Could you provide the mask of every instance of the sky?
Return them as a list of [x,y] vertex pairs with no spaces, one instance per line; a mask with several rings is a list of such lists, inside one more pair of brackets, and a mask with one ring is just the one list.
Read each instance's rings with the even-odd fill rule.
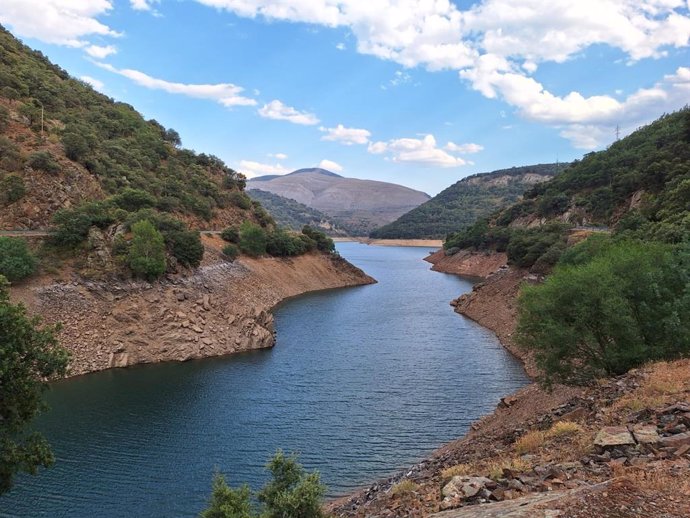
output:
[[1,0],[0,23],[32,48],[38,49],[71,74],[118,101],[128,102],[144,115],[178,131],[185,147],[215,155],[246,176],[288,173],[298,168],[320,166],[345,176],[399,183],[433,195],[467,175],[520,165],[573,160],[590,151],[602,149],[638,127],[690,103],[690,0],[483,0],[479,2],[438,0]]

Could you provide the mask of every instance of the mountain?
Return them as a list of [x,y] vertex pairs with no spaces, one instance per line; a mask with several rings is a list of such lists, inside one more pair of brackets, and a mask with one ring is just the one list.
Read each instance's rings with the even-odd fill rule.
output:
[[283,176],[271,176],[252,179],[247,182],[247,190],[258,189],[292,199],[337,219],[355,235],[366,235],[372,230],[397,218],[430,198],[427,194],[400,185],[377,181],[346,178],[326,170],[318,168],[298,170]]
[[317,210],[307,206],[292,199],[286,198],[270,192],[257,189],[253,189],[246,192],[251,199],[259,202],[273,217],[278,225],[294,230],[300,230],[306,225],[317,228],[331,236],[346,236],[351,233],[333,218]]
[[372,232],[369,237],[380,239],[406,239],[445,238],[448,234],[467,227],[479,218],[487,216],[496,210],[507,206],[517,201],[527,188],[549,179],[566,166],[563,164],[540,164],[528,166],[517,167],[478,174],[460,180],[431,199],[392,222]]
[[686,108],[665,116],[614,143],[604,151],[588,153],[551,180],[533,186],[519,202],[450,236],[444,245],[448,254],[464,248],[506,251],[512,264],[544,271],[557,262],[566,247],[584,234],[596,231],[608,231],[634,238],[672,243],[690,242],[690,108]]

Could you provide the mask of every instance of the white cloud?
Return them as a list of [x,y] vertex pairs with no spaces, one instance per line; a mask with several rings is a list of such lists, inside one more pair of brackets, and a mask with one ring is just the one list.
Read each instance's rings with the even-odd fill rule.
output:
[[279,160],[286,160],[288,157],[289,156],[283,153],[274,153],[276,154],[271,154],[268,156],[273,157]]
[[341,172],[343,171],[343,167],[339,164],[335,162],[330,160],[324,159],[318,165],[318,167],[324,169],[329,170],[333,172]]
[[[663,111],[680,108],[688,101],[677,94],[680,87],[663,78],[654,88],[638,91],[621,102],[606,94],[586,96],[576,91],[565,94],[551,93],[533,76],[544,62],[560,63],[580,57],[585,50],[598,44],[620,50],[632,64],[640,59],[665,57],[669,48],[687,48],[690,44],[690,7],[685,0],[482,0],[463,10],[447,0],[379,0],[375,2],[350,0],[195,0],[203,4],[230,11],[240,16],[309,23],[350,29],[355,38],[358,52],[371,55],[409,67],[422,66],[430,70],[454,69],[475,89],[490,98],[500,98],[515,108],[524,118],[560,128],[563,135],[578,136],[584,127],[595,127],[601,130],[625,117],[638,125],[648,121]],[[596,131],[590,139],[568,137],[577,144],[601,142]]]
[[238,171],[243,173],[249,178],[264,175],[283,175],[291,172],[291,170],[278,163],[274,164],[268,164],[247,160],[241,160],[239,166]]
[[241,95],[243,88],[230,83],[208,84],[189,84],[172,82],[152,77],[142,72],[129,69],[118,69],[109,64],[101,63],[95,63],[100,67],[107,70],[125,77],[146,88],[165,91],[172,94],[178,94],[195,98],[212,100],[226,107],[239,106],[252,106],[257,104],[256,100]]
[[319,123],[319,119],[313,114],[306,112],[301,112],[292,107],[288,106],[277,100],[273,100],[258,110],[259,115],[265,118],[277,120],[284,120],[295,124],[306,125],[314,125]]
[[158,0],[130,0],[130,4],[132,9],[142,11],[153,11],[152,3],[158,3]]
[[116,37],[119,33],[98,20],[97,18],[108,13],[113,8],[111,0],[1,0],[0,5],[0,24],[10,27],[13,32],[22,37],[34,38],[47,43],[77,47],[84,47],[89,43],[85,38],[93,35]]
[[104,87],[104,83],[101,81],[90,76],[84,75],[80,77],[80,79],[85,82],[92,86],[95,90],[102,91]]
[[391,140],[387,142],[374,142],[369,145],[368,151],[373,154],[386,154],[391,156],[392,161],[400,163],[414,163],[418,164],[445,168],[462,166],[468,164],[468,162],[459,157],[454,156],[446,151],[437,147],[436,139],[433,135],[429,134],[420,139],[410,138],[404,138]]
[[339,50],[343,51],[346,50],[346,46],[343,42],[336,44],[336,49]]
[[113,54],[117,53],[117,49],[112,45],[102,46],[94,45],[90,45],[83,50],[90,56],[97,59],[103,59]]
[[456,144],[452,142],[448,142],[444,149],[450,152],[461,154],[472,154],[477,153],[483,150],[484,148],[483,146],[478,144],[472,143]]
[[318,129],[326,134],[320,140],[339,142],[345,145],[362,144],[366,144],[371,136],[371,134],[367,129],[349,128],[345,128],[342,124],[338,124],[335,128],[328,128],[322,127]]

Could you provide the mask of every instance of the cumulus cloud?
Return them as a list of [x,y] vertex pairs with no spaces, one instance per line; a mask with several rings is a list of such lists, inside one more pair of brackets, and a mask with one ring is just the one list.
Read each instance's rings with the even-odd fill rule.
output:
[[450,152],[461,154],[472,154],[477,153],[483,150],[484,148],[483,146],[478,144],[472,143],[456,144],[452,142],[448,142],[444,148],[446,150]]
[[238,171],[250,178],[263,175],[283,175],[291,172],[291,170],[278,163],[274,164],[269,164],[248,160],[240,160]]
[[117,53],[117,49],[112,45],[102,46],[94,45],[90,45],[83,50],[90,56],[97,59],[103,59],[113,54]]
[[324,169],[336,172],[341,172],[343,171],[343,167],[339,164],[335,162],[330,160],[324,159],[318,165],[318,167]]
[[274,154],[269,154],[270,157],[273,157],[279,160],[286,160],[288,157],[289,156],[283,153],[276,153]]
[[286,105],[278,100],[273,100],[258,110],[259,115],[265,118],[277,120],[284,120],[295,124],[306,125],[316,125],[321,121],[313,114],[306,112],[301,112],[294,108]]
[[[664,110],[680,108],[688,101],[678,95],[679,86],[663,77],[654,88],[639,90],[621,102],[606,94],[586,96],[576,91],[561,95],[549,91],[533,76],[544,62],[560,63],[577,58],[587,49],[596,45],[604,45],[620,50],[631,63],[647,58],[663,58],[670,48],[690,47],[690,5],[684,0],[481,0],[464,10],[449,1],[386,0],[363,2],[355,0],[195,0],[200,3],[232,12],[239,16],[318,24],[330,27],[348,28],[355,37],[357,51],[409,67],[422,66],[430,70],[455,69],[471,87],[489,98],[500,98],[514,107],[523,117],[558,128],[578,146],[601,144],[601,138],[595,137],[612,124],[635,117],[635,125],[646,122]],[[575,135],[585,135],[593,126],[599,129],[586,138]]]
[[9,27],[19,36],[33,38],[49,43],[74,47],[85,47],[88,43],[87,37],[94,36],[105,36],[116,37],[120,34],[97,19],[100,16],[107,14],[113,7],[111,0],[1,0],[0,5],[0,24]]
[[188,84],[168,81],[152,77],[140,71],[128,69],[118,69],[109,64],[101,63],[95,63],[100,67],[114,73],[121,75],[146,88],[165,91],[172,94],[178,94],[195,98],[212,100],[226,107],[241,106],[252,106],[257,104],[256,100],[241,95],[243,88],[230,83],[206,84]]
[[404,138],[391,140],[387,142],[380,141],[371,143],[368,147],[368,151],[373,154],[385,154],[391,157],[392,162],[405,163],[414,163],[424,165],[446,168],[463,166],[469,164],[465,160],[437,147],[436,139],[433,135],[429,134],[420,139],[412,138]]
[[318,129],[326,134],[321,137],[321,140],[339,142],[345,145],[362,144],[368,143],[372,133],[365,129],[353,128],[345,128],[342,124],[338,124],[335,128],[329,128],[321,127]]
[[104,87],[104,83],[101,81],[92,77],[87,75],[84,75],[80,77],[80,79],[85,82],[92,86],[95,90],[102,91]]
[[158,0],[130,0],[130,4],[132,9],[142,11],[153,11],[152,3],[158,3]]

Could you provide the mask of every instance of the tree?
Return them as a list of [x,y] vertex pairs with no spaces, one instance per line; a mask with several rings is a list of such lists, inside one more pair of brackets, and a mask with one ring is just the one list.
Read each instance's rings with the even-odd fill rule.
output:
[[[669,245],[631,241],[623,241],[609,246],[580,244],[580,250],[570,253],[566,258],[571,264],[559,265],[544,284],[524,288],[519,299],[518,341],[525,346],[535,350],[537,362],[543,372],[545,382],[585,383],[599,376],[620,374],[647,361],[676,358],[690,353],[690,271],[690,251],[688,247],[676,248]],[[589,248],[592,256],[588,262],[584,256]]]
[[11,173],[0,180],[0,201],[7,204],[13,203],[24,197],[26,193],[26,188],[22,177]]
[[214,477],[211,500],[207,509],[200,513],[199,518],[253,518],[250,498],[251,494],[249,487],[245,485],[237,489],[233,489],[228,486],[223,476],[217,473]]
[[40,396],[46,387],[44,380],[57,375],[64,375],[69,359],[67,351],[59,347],[54,335],[55,327],[40,327],[39,319],[27,317],[25,306],[11,304],[7,292],[7,281],[0,275],[0,385],[1,389],[0,404],[0,495],[12,487],[14,475],[20,472],[37,473],[39,467],[49,467],[55,460],[46,440],[38,433],[25,433],[26,426],[45,406]]
[[245,221],[240,228],[240,242],[239,244],[241,251],[253,257],[258,257],[266,253],[267,238],[266,233],[261,227],[249,221]]
[[17,281],[25,278],[34,273],[38,262],[28,248],[25,240],[20,238],[4,237],[0,237],[0,275],[5,277],[10,281]]
[[164,273],[166,269],[165,252],[165,245],[163,237],[148,220],[142,220],[132,225],[132,231],[133,235],[128,256],[128,264],[134,275],[144,278],[150,281],[155,279]]
[[166,233],[165,240],[169,248],[171,253],[182,265],[190,267],[195,267],[200,264],[204,254],[204,248],[201,242],[199,231],[185,230],[187,231],[174,231]]
[[320,505],[326,489],[321,483],[318,472],[306,473],[294,455],[286,456],[279,450],[265,467],[271,472],[272,478],[257,495],[257,500],[263,505],[259,514],[253,512],[251,504],[251,492],[246,485],[236,489],[229,488],[223,477],[217,473],[214,477],[213,490],[209,507],[200,514],[198,518],[324,518]]

